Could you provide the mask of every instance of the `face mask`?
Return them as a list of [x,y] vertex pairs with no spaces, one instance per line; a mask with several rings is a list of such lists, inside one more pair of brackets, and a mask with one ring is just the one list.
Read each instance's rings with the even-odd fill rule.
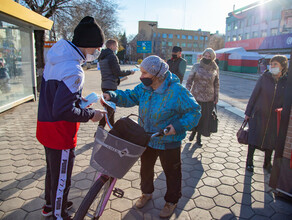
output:
[[177,55],[175,54],[173,54],[172,57],[173,59],[177,59]]
[[114,53],[117,54],[118,52],[118,50],[115,50]]
[[275,68],[270,67],[269,70],[273,75],[278,75],[279,71],[280,73],[279,67],[273,67]]
[[150,86],[153,82],[152,78],[140,78],[141,82],[146,86]]
[[97,50],[92,54],[86,54],[86,62],[91,62],[95,60],[99,57],[100,53],[101,52]]
[[211,59],[209,59],[203,58],[202,61],[203,63],[208,65],[209,64],[211,63]]

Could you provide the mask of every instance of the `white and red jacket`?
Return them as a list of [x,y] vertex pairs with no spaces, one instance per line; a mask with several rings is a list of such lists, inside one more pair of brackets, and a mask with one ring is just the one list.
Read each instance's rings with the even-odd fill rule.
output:
[[76,147],[77,141],[77,132],[79,128],[79,122],[86,122],[94,116],[94,109],[82,109],[78,106],[81,100],[81,94],[84,82],[84,73],[81,66],[85,59],[85,57],[77,47],[70,42],[65,40],[60,40],[47,52],[47,60],[43,76],[39,101],[37,128],[36,137],[40,143],[49,148],[62,150]]

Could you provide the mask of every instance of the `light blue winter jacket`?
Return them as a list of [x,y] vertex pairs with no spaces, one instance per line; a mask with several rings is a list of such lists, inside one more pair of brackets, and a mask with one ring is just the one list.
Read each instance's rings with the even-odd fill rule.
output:
[[168,71],[166,78],[159,88],[154,90],[150,87],[145,87],[142,83],[138,85],[132,90],[127,90],[123,91],[119,90],[109,92],[112,101],[121,107],[131,107],[139,104],[139,115],[145,123],[143,124],[139,119],[139,124],[144,128],[146,132],[156,132],[167,127],[168,125],[172,124],[177,134],[167,136],[152,138],[149,143],[149,146],[155,149],[160,149],[162,150],[180,147],[181,141],[185,138],[187,130],[190,130],[197,125],[201,116],[200,110],[201,110],[200,106],[188,90],[180,84],[179,78],[174,74]]

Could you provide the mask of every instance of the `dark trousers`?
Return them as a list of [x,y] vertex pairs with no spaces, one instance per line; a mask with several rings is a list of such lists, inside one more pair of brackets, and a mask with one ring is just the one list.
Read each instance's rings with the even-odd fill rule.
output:
[[75,155],[75,148],[67,150],[58,150],[45,147],[45,150],[47,166],[45,182],[45,195],[46,205],[52,206],[54,219],[60,216],[64,218],[68,217],[67,207],[68,195],[70,188],[71,182],[71,178]]
[[141,189],[143,194],[149,194],[153,193],[154,189],[154,183],[153,185],[154,177],[154,166],[158,156],[161,162],[162,167],[166,177],[167,191],[164,197],[165,201],[172,203],[177,203],[181,196],[181,183],[182,179],[181,166],[181,153],[180,148],[171,149],[163,150],[159,150],[148,147],[147,148],[141,157],[141,172],[140,170],[141,178]]
[[[247,164],[248,165],[253,166],[253,158],[256,147],[257,146],[251,145],[249,143],[248,147]],[[265,166],[271,163],[272,150],[266,149],[268,150],[265,150],[264,166]]]
[[[114,111],[110,110],[112,109],[107,109],[108,113],[109,121],[111,125],[114,125]],[[99,123],[98,127],[99,126],[105,127],[106,123],[105,118],[104,116],[99,122]],[[108,89],[102,88],[102,91],[103,93],[107,91],[116,91],[113,89]]]

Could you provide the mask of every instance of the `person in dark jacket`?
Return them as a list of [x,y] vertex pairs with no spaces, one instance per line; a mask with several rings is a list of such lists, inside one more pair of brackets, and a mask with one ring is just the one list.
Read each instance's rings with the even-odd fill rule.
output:
[[286,57],[281,55],[276,55],[271,59],[269,72],[268,70],[259,78],[250,98],[245,113],[245,119],[248,120],[249,127],[248,142],[248,152],[246,164],[246,169],[252,173],[254,168],[253,163],[253,156],[256,148],[265,151],[265,156],[263,168],[270,172],[272,167],[271,162],[271,157],[273,149],[275,148],[277,135],[277,115],[275,111],[277,108],[281,108],[283,105],[285,88],[286,88],[287,81],[288,61]]
[[186,60],[181,57],[182,51],[181,47],[175,46],[174,46],[172,50],[172,58],[167,61],[167,63],[169,66],[169,70],[176,75],[177,75],[180,80],[180,83],[184,82],[183,81],[184,76],[186,69]]
[[[118,49],[118,42],[115,40],[111,39],[106,42],[106,49],[103,49],[98,59],[99,64],[100,68],[102,81],[101,84],[101,88],[103,93],[107,91],[115,91],[120,83],[120,78],[118,77],[127,76],[134,73],[134,71],[128,70],[121,70],[120,67],[118,57],[116,56]],[[108,112],[110,122],[113,126],[114,122],[114,112]],[[104,118],[99,122],[99,126],[104,127],[106,123]]]

